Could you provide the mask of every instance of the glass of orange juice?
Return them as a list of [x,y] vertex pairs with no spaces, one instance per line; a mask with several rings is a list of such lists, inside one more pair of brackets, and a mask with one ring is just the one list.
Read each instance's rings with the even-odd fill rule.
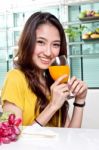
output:
[[53,80],[57,80],[60,76],[64,75],[68,75],[67,76],[66,78],[62,80],[62,83],[66,82],[67,84],[70,72],[70,68],[68,64],[67,59],[65,55],[61,55],[61,56],[56,57],[54,61],[51,65],[50,67],[49,65],[49,72]]
[[[49,65],[49,72],[53,80],[56,80],[63,75],[67,75],[67,77],[62,80],[61,83],[67,83],[68,81],[68,80],[70,73],[70,69],[69,65],[67,61],[67,59],[65,55],[61,55],[61,56],[56,57],[52,64],[51,65],[50,67]],[[69,94],[68,99],[70,99],[74,98],[74,96],[70,91],[70,96]]]

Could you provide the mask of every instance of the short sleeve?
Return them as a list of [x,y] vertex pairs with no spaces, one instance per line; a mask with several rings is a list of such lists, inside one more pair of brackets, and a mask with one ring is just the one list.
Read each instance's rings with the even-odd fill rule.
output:
[[14,69],[10,71],[9,71],[4,82],[4,85],[1,92],[1,101],[3,106],[5,100],[6,100],[16,105],[22,109],[23,111],[24,103],[24,77],[21,72],[15,69]]

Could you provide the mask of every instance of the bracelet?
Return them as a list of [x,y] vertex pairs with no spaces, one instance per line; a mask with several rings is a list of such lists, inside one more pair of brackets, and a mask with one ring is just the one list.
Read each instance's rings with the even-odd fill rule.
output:
[[72,104],[76,107],[84,107],[85,105],[85,101],[83,104],[79,104],[75,102]]
[[42,128],[43,126],[43,125],[35,119],[35,122],[41,126]]

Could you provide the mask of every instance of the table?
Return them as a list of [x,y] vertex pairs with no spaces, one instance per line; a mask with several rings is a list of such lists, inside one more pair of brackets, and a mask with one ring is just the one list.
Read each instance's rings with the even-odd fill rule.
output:
[[[0,146],[0,150],[99,150],[99,129],[86,129],[68,128],[47,128],[52,131],[58,134],[57,135],[55,138],[43,138],[39,139],[31,138],[26,139],[18,138],[20,139],[16,142],[13,142],[9,144],[2,145]],[[45,128],[44,126],[43,128]]]

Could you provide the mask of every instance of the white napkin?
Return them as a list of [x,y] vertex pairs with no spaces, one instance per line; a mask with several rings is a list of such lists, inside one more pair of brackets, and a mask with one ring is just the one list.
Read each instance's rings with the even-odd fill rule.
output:
[[59,135],[55,132],[54,132],[46,127],[42,127],[35,123],[33,126],[28,126],[23,129],[22,134],[21,134],[23,138],[45,138],[50,139],[55,138]]

